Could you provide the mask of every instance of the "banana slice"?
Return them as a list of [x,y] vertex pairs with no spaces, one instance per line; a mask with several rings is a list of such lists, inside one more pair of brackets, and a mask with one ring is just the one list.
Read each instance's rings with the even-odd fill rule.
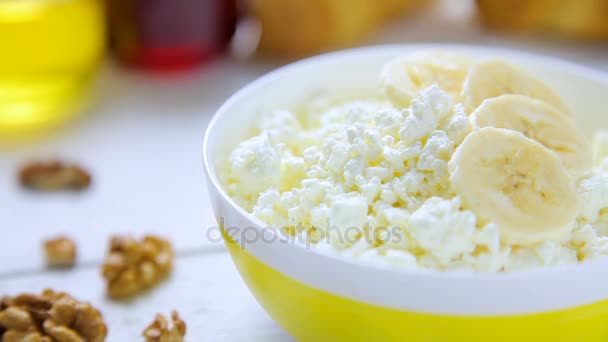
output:
[[519,68],[500,60],[487,60],[474,64],[471,68],[464,82],[462,96],[465,107],[470,111],[474,110],[486,99],[496,97],[505,94],[519,94],[546,101],[565,113],[569,113],[568,109],[559,96],[549,87],[523,70]]
[[605,159],[608,158],[608,130],[603,130],[597,132],[594,137],[594,161],[596,165],[602,164]]
[[569,234],[578,213],[579,205],[575,184],[562,164],[557,155],[539,143],[518,132],[502,128],[484,127],[469,134],[453,155],[449,163],[451,181],[455,191],[461,196],[464,205],[475,213],[480,219],[495,223],[499,228],[502,240],[508,244],[527,246],[546,240],[560,240]]
[[434,84],[438,84],[440,88],[455,97],[459,96],[462,90],[463,83],[473,62],[469,57],[457,53],[440,51],[422,51],[402,57],[396,59],[388,63],[383,70],[381,78],[383,87],[385,93],[394,104],[400,107],[407,107],[419,91],[428,87]]
[[578,131],[572,118],[560,112],[552,106],[540,100],[533,99],[524,95],[515,95],[509,94],[485,100],[471,116],[471,120],[476,127],[483,127],[490,126],[514,130],[522,133],[527,137],[535,140],[557,153],[566,168],[575,178],[589,171],[593,165],[593,151],[591,145],[584,135]]

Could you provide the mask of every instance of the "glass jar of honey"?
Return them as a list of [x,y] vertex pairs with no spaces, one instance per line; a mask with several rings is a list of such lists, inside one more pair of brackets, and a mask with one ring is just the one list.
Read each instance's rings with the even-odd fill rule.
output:
[[0,8],[0,140],[30,133],[36,133],[62,122],[75,114],[89,96],[93,79],[104,51],[105,33],[105,23],[102,4],[97,0],[1,0]]

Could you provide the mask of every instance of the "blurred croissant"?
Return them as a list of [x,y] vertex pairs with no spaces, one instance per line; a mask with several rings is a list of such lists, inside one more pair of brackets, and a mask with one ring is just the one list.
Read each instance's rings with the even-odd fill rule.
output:
[[260,49],[264,52],[281,56],[296,57],[351,45],[364,37],[388,19],[398,15],[403,14],[431,1],[427,0],[282,0],[247,0],[248,8],[261,25],[261,31]]
[[514,31],[548,33],[569,38],[588,40],[608,40],[608,0],[477,0],[477,6],[485,25],[489,27]]

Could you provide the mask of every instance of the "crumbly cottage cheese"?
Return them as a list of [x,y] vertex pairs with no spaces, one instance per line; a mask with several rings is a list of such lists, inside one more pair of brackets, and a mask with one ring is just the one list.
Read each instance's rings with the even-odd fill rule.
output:
[[502,241],[500,231],[496,224],[478,218],[462,201],[451,185],[448,164],[454,152],[473,128],[470,115],[455,97],[434,84],[420,90],[406,108],[387,99],[352,101],[297,115],[285,110],[267,113],[260,118],[256,135],[240,143],[229,156],[223,181],[231,196],[247,210],[269,225],[312,241],[311,247],[322,253],[328,253],[386,267],[456,271],[502,272],[581,262],[608,254],[608,167],[599,167],[580,179],[577,186],[581,204],[580,216],[572,223],[571,234],[559,241],[545,241],[532,246],[509,245]]

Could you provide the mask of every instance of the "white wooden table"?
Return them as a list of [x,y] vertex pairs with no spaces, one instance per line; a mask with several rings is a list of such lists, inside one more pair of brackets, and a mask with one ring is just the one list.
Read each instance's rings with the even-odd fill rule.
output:
[[[264,313],[242,283],[222,243],[206,237],[206,229],[216,226],[208,204],[200,155],[203,132],[216,108],[235,90],[277,65],[242,63],[227,59],[217,62],[196,73],[174,78],[161,78],[129,72],[109,64],[101,77],[97,104],[79,120],[37,143],[0,151],[0,295],[39,290],[48,287],[68,291],[78,298],[93,302],[102,310],[110,328],[109,341],[135,341],[156,312],[167,312],[177,308],[187,322],[189,341],[292,341],[290,337]],[[608,47],[565,45],[528,40],[511,40],[481,31],[469,18],[471,6],[468,0],[446,0],[414,18],[389,25],[370,40],[369,44],[411,42],[454,42],[512,47],[556,55],[608,71]],[[150,232],[170,237],[179,255],[172,278],[158,288],[128,304],[113,302],[105,299],[99,265],[106,251],[108,236],[115,233],[126,233],[138,236]],[[22,163],[32,158],[55,155],[81,163],[93,171],[94,187],[82,195],[58,194],[40,195],[22,191],[15,182],[15,172]],[[67,234],[77,241],[80,253],[78,266],[74,271],[45,271],[40,246],[42,240],[58,234]]]

